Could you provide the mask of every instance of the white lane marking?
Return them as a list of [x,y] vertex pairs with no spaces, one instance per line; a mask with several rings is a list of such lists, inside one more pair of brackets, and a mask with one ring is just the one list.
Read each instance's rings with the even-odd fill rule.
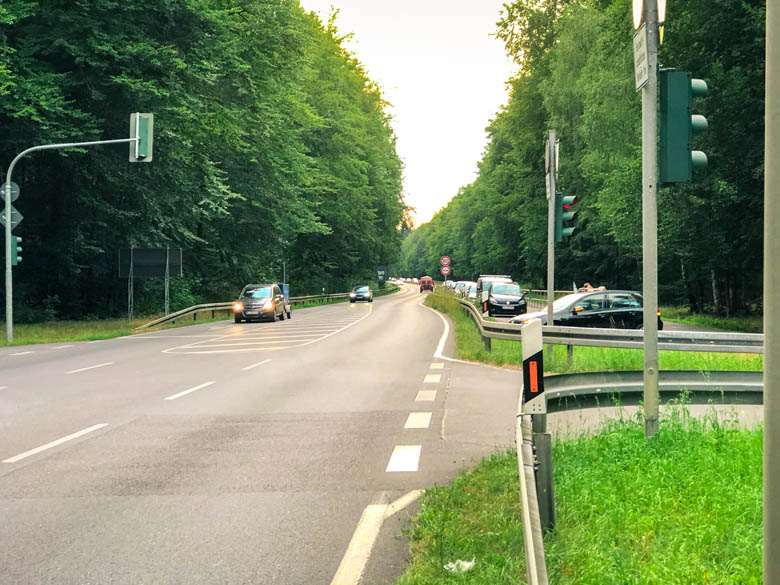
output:
[[471,365],[475,366],[484,367],[506,371],[506,369],[493,365],[467,361],[443,356],[442,353],[445,344],[448,337],[450,328],[447,319],[440,313],[434,309],[426,306],[423,299],[417,304],[420,306],[436,314],[442,321],[444,325],[444,330],[440,339],[437,347],[432,357],[436,359],[442,359],[447,361]]
[[441,374],[427,374],[424,379],[424,383],[439,383],[441,379]]
[[371,552],[383,523],[388,505],[369,505],[364,510],[345,554],[330,585],[357,585],[360,581]]
[[288,343],[297,343],[310,341],[307,339],[287,339],[282,338],[272,341],[242,341],[236,340],[232,341],[228,340],[217,340],[220,341],[226,341],[226,343],[209,343],[199,344],[198,347],[203,348],[226,347],[237,347],[255,345],[268,345]]
[[419,498],[424,493],[423,490],[412,490],[412,491],[400,497],[396,500],[388,505],[384,518],[386,519],[398,512],[404,509]]
[[271,361],[271,359],[266,359],[252,365],[242,368],[245,371],[247,371]]
[[104,363],[79,369],[73,370],[66,372],[67,374],[71,374],[94,369],[114,364],[116,362],[108,362]]
[[386,468],[386,472],[417,472],[421,450],[421,445],[400,445],[395,447]]
[[92,340],[94,341],[90,341],[86,342],[91,344],[94,343],[99,343],[104,341],[106,340]]
[[104,427],[108,426],[108,423],[101,423],[56,440],[8,459],[3,460],[3,463],[13,463],[25,458],[33,455],[56,446],[89,433]]
[[436,396],[436,390],[422,390],[418,392],[415,401],[434,401]]
[[442,362],[434,362],[436,363],[431,363],[429,369],[443,369],[444,365],[444,363]]
[[9,354],[9,355],[13,356],[17,356],[31,354],[35,352],[31,351],[23,351],[25,352],[21,352]]
[[178,398],[196,391],[214,384],[214,381],[210,381],[203,384],[197,386],[176,394],[164,398],[164,400],[174,400]]
[[72,347],[72,345],[65,345],[63,346],[58,346],[51,349],[62,349]]
[[424,429],[429,427],[432,414],[431,412],[413,412],[408,415],[407,421],[404,426],[405,429]]
[[0,390],[3,390],[7,388],[7,386],[0,386]]

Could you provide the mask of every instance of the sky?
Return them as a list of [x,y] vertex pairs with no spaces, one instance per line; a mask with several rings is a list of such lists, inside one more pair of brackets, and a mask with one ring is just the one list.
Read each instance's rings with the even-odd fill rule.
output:
[[404,200],[413,208],[416,225],[425,223],[457,194],[460,188],[474,181],[487,141],[485,130],[490,121],[508,100],[507,82],[517,69],[505,55],[503,43],[493,36],[504,0],[299,0],[305,10],[317,12],[325,23],[334,7],[339,10],[336,22],[340,34],[353,33],[353,38],[345,44],[364,66],[370,79],[378,84],[386,100],[392,104],[388,111],[392,118],[391,124],[397,136],[397,151],[404,163]]

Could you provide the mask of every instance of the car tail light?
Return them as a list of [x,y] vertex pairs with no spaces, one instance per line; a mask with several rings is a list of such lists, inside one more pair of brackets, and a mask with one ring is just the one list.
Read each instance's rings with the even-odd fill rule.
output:
[[661,317],[660,316],[660,309],[658,309],[657,312],[657,316]]

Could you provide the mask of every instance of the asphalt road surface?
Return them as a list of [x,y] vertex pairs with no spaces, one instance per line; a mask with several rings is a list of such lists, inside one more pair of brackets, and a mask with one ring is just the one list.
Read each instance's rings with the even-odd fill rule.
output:
[[211,323],[112,340],[0,348],[0,584],[108,585],[313,584],[390,583],[403,571],[408,543],[399,535],[421,489],[447,481],[496,448],[513,445],[516,402],[521,380],[519,372],[450,361],[452,336],[444,337],[447,320],[420,304],[422,297],[415,286],[404,286],[401,292],[368,304],[344,304],[294,311],[292,319],[274,323]]

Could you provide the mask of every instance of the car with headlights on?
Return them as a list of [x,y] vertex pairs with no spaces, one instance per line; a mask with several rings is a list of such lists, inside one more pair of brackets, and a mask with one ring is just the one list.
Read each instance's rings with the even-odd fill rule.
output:
[[[636,291],[614,290],[570,294],[560,298],[553,303],[553,324],[557,326],[606,328],[643,329],[643,304],[642,295]],[[521,324],[537,319],[541,321],[543,325],[547,324],[547,310],[525,314],[511,319],[510,323]],[[663,323],[658,310],[658,330],[663,330]]]
[[233,302],[233,309],[235,324],[243,321],[264,320],[276,321],[285,319],[285,298],[278,284],[248,284],[242,290],[237,301]]
[[349,294],[350,304],[358,301],[373,302],[373,292],[368,285],[356,285]]
[[527,312],[527,301],[525,297],[525,292],[521,289],[520,285],[514,282],[491,282],[487,290],[487,297],[483,304],[483,311],[487,312],[489,316],[502,315],[507,315],[516,316]]

